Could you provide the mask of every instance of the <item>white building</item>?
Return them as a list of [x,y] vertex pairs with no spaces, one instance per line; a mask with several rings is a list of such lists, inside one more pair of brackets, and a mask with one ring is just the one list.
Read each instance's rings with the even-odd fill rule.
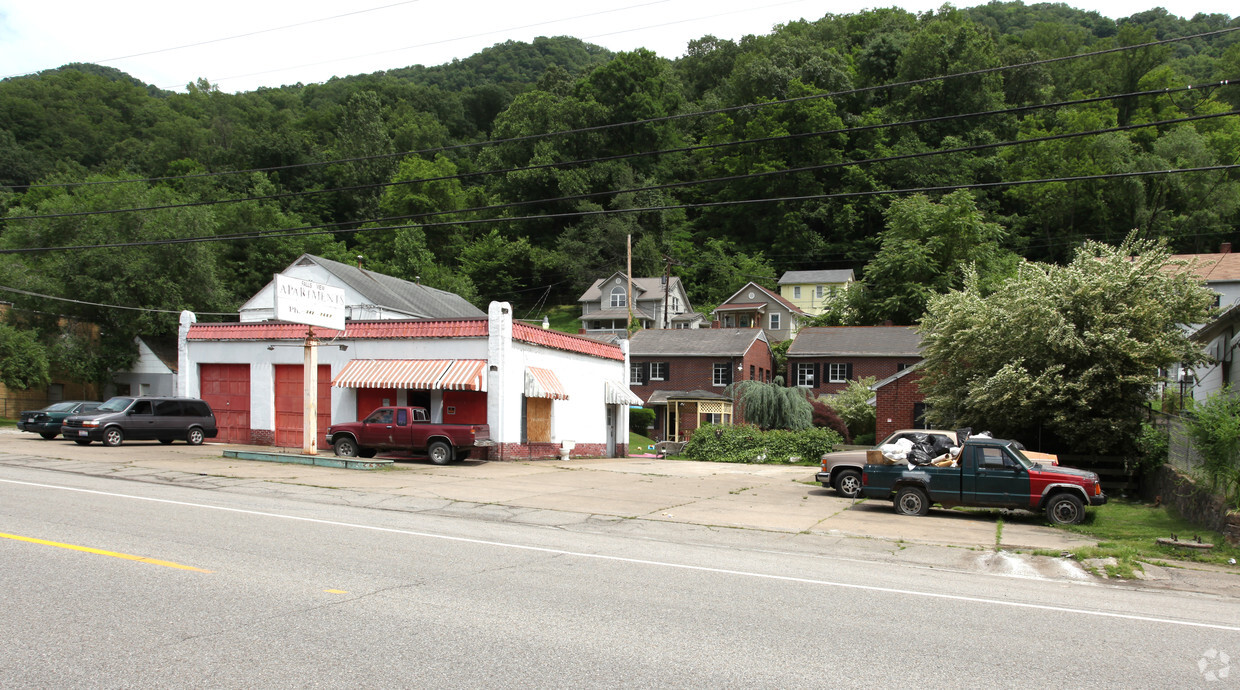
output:
[[[433,421],[449,423],[488,423],[494,444],[484,457],[495,461],[556,456],[567,441],[575,456],[611,457],[627,455],[628,405],[641,403],[627,388],[627,347],[514,322],[509,304],[492,303],[486,316],[445,316],[463,311],[460,297],[378,274],[350,275],[351,266],[303,256],[284,274],[345,289],[348,313],[370,319],[347,318],[344,331],[315,327],[318,369],[318,429],[323,430],[332,422],[355,421],[382,404],[428,407]],[[303,368],[307,326],[257,318],[273,306],[270,284],[243,306],[241,323],[198,324],[191,313],[183,313],[179,341],[178,392],[207,400],[215,411],[222,441],[289,447],[302,446]],[[399,294],[427,299],[398,301]],[[376,294],[379,285],[387,294]]]

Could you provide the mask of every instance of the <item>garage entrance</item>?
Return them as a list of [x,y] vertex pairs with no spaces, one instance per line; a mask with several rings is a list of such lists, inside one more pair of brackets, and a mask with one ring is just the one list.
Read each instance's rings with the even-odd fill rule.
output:
[[[303,443],[304,390],[303,383],[303,365],[275,365],[275,446],[280,447],[301,447]],[[321,449],[327,449],[324,433],[331,422],[331,378],[330,365],[318,365],[317,435],[316,446]]]
[[200,396],[209,404],[215,415],[218,429],[217,441],[230,443],[247,444],[252,442],[250,434],[250,366],[247,362],[240,364],[200,364]]

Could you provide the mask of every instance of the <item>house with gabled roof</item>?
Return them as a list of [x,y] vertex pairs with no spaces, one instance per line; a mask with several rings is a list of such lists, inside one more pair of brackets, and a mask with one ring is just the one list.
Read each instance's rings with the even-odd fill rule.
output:
[[[303,254],[280,274],[345,290],[346,320],[370,320],[483,317],[485,312],[453,293],[310,254]],[[274,285],[269,283],[239,308],[240,322],[266,321],[274,318]]]
[[859,380],[872,376],[881,380],[921,361],[921,337],[913,327],[895,326],[873,326],[869,327],[812,327],[801,329],[787,353],[787,385],[807,388],[814,397],[841,392],[850,381]]
[[777,342],[795,337],[801,323],[810,316],[800,308],[780,295],[754,282],[750,282],[724,301],[712,312],[715,322],[722,328],[762,328],[770,342]]
[[644,329],[696,329],[705,319],[693,311],[682,282],[678,277],[633,278],[631,282],[625,273],[617,272],[608,277],[595,281],[578,300],[581,305],[581,333],[589,335],[613,334],[623,337],[627,337],[630,318],[637,327]]
[[810,315],[819,315],[825,312],[832,300],[851,283],[855,280],[854,270],[849,269],[786,271],[778,281],[781,296]]
[[648,330],[635,332],[629,340],[629,387],[645,406],[655,410],[658,440],[683,441],[698,427],[706,423],[726,424],[741,421],[733,418],[732,400],[725,392],[730,384],[745,380],[772,381],[774,361],[767,337],[761,329],[734,329],[669,330]]

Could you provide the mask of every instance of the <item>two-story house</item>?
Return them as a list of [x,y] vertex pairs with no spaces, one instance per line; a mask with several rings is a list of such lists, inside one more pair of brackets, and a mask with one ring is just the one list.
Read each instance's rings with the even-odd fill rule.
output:
[[[582,334],[594,336],[612,334],[626,338],[630,317],[641,329],[695,329],[704,319],[693,311],[682,283],[678,277],[633,278],[631,284],[626,274],[618,272],[592,284],[578,300],[581,305]],[[630,286],[633,294],[629,295]]]
[[873,327],[812,327],[802,329],[787,352],[788,375],[786,385],[807,388],[815,396],[838,393],[851,381],[873,376],[881,380],[921,361],[921,339],[913,327],[895,326],[877,326]]
[[780,295],[751,281],[719,305],[712,313],[722,328],[762,328],[771,343],[794,338],[800,325],[809,316],[803,310]]
[[823,314],[833,298],[856,279],[852,269],[833,270],[791,271],[785,272],[778,282],[781,297],[811,316]]
[[696,330],[645,330],[634,333],[629,341],[630,390],[644,401],[644,405],[656,411],[656,427],[660,440],[685,441],[691,432],[706,423],[729,424],[734,421],[732,400],[724,391],[731,383],[746,380],[772,381],[774,361],[766,334],[761,329],[700,329]]

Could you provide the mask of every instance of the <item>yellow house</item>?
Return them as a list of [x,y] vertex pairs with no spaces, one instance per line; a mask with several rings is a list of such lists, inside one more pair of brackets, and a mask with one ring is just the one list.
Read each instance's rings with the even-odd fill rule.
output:
[[851,269],[792,271],[785,272],[778,282],[781,296],[807,313],[813,315],[818,315],[824,312],[834,296],[855,280],[854,273]]

